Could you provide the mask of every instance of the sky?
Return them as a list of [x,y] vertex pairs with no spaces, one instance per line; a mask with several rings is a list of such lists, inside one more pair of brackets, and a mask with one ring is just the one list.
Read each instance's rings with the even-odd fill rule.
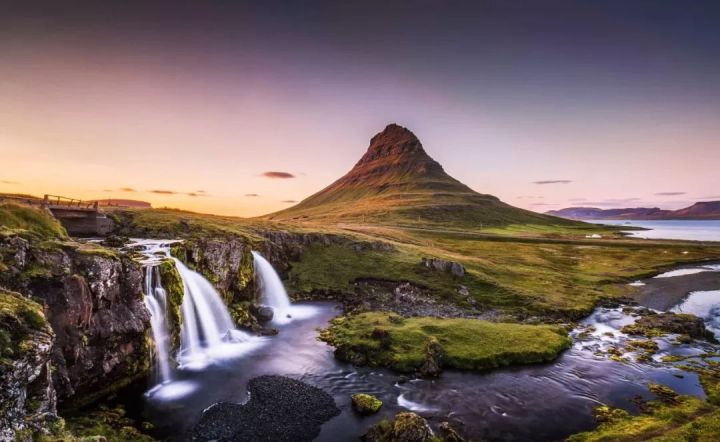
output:
[[327,186],[349,170],[367,149],[371,137],[393,121],[411,129],[448,173],[479,192],[492,194],[511,204],[540,212],[569,206],[681,208],[699,200],[720,199],[720,4],[716,1],[481,1],[402,0],[249,2],[237,1],[124,2],[0,0],[0,192],[55,194],[85,199],[108,198],[140,199],[162,206],[229,215],[256,216],[285,208]]

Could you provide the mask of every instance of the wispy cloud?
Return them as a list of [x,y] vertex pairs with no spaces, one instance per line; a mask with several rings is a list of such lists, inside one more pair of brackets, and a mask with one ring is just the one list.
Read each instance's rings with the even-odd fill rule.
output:
[[669,192],[663,192],[655,193],[655,195],[660,196],[674,196],[685,195],[686,193],[687,192],[676,191],[673,191]]
[[244,195],[247,197],[259,197],[260,195],[256,193],[249,193]]
[[173,195],[179,193],[174,191],[168,190],[151,190],[148,192],[156,194]]
[[544,199],[544,197],[542,196],[519,196],[515,198],[518,199]]
[[532,206],[556,206],[559,204],[552,203],[548,203],[538,202],[540,203],[535,203],[529,204]]
[[532,183],[540,185],[553,184],[567,184],[573,182],[572,180],[561,179],[559,180],[545,180],[535,181]]
[[704,196],[700,198],[706,200],[709,199],[720,199],[720,195],[712,195],[708,196]]
[[284,200],[280,202],[284,203],[297,203],[297,201],[295,200]]
[[125,192],[135,192],[137,191],[133,188],[129,187],[124,187],[120,189],[120,191]]
[[3,184],[12,185],[16,185],[20,184],[19,182],[8,180],[0,180],[0,183]]
[[267,171],[262,174],[263,177],[274,179],[288,179],[295,178],[295,175],[292,174],[287,172],[277,171]]
[[580,202],[587,201],[587,199],[585,198],[572,198],[568,200],[572,202]]
[[170,190],[162,189],[157,189],[155,190],[149,190],[148,192],[156,194],[165,195],[184,195],[192,197],[203,197],[208,195],[204,192],[200,191],[190,192],[186,192]]

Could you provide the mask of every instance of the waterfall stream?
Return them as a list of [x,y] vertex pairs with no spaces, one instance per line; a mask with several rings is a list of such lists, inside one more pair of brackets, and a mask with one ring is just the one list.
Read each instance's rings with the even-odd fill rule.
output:
[[[155,346],[154,358],[157,386],[150,391],[153,395],[161,392],[165,396],[183,394],[191,390],[192,386],[182,381],[175,381],[173,366],[177,363],[178,369],[201,370],[211,363],[224,359],[238,357],[259,345],[263,340],[236,329],[235,325],[219,294],[207,279],[170,255],[170,245],[178,241],[146,240],[135,240],[127,247],[144,255],[142,262],[145,267],[144,301],[150,313],[152,335]],[[168,307],[166,291],[163,287],[158,266],[168,260],[172,260],[183,283],[183,300],[181,306],[181,322],[180,347],[175,355],[170,347],[170,324],[168,318]]]
[[278,325],[286,324],[290,322],[294,319],[306,319],[316,314],[318,310],[309,306],[292,306],[288,294],[279,276],[271,264],[258,252],[252,251],[254,265],[256,277],[260,290],[262,303],[273,309],[273,316],[272,323]]

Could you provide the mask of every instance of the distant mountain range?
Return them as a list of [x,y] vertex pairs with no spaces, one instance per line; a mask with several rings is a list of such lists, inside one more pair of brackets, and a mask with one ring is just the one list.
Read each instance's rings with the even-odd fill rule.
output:
[[577,225],[578,223],[514,207],[501,201],[495,196],[478,193],[446,173],[441,165],[427,154],[418,138],[410,130],[395,124],[391,124],[371,139],[369,149],[348,173],[327,187],[290,208],[267,215],[262,218],[273,220],[374,223],[432,225],[460,228],[477,228],[515,224],[556,225]]
[[546,214],[575,220],[629,219],[636,220],[676,220],[680,219],[695,220],[709,220],[720,219],[720,201],[709,201],[707,202],[698,202],[686,208],[675,210],[666,210],[658,208],[633,208],[611,209],[603,209],[591,207],[572,207],[556,210],[546,212]]

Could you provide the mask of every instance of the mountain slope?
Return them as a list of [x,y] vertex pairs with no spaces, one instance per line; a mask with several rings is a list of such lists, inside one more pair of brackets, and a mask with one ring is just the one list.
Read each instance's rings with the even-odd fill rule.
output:
[[395,124],[390,124],[384,130],[373,137],[366,153],[348,173],[324,189],[288,209],[268,215],[263,218],[274,220],[344,221],[404,224],[437,224],[445,226],[469,227],[500,226],[514,224],[571,225],[575,223],[513,207],[493,196],[478,193],[447,174],[440,165],[427,154],[417,137],[410,130]]
[[694,220],[700,220],[705,219],[709,220],[720,219],[720,201],[711,201],[707,202],[698,202],[688,207],[676,210],[665,210],[657,208],[633,208],[611,209],[604,209],[589,207],[572,207],[546,212],[549,215],[578,220],[607,219],[660,220],[679,220],[683,219]]

